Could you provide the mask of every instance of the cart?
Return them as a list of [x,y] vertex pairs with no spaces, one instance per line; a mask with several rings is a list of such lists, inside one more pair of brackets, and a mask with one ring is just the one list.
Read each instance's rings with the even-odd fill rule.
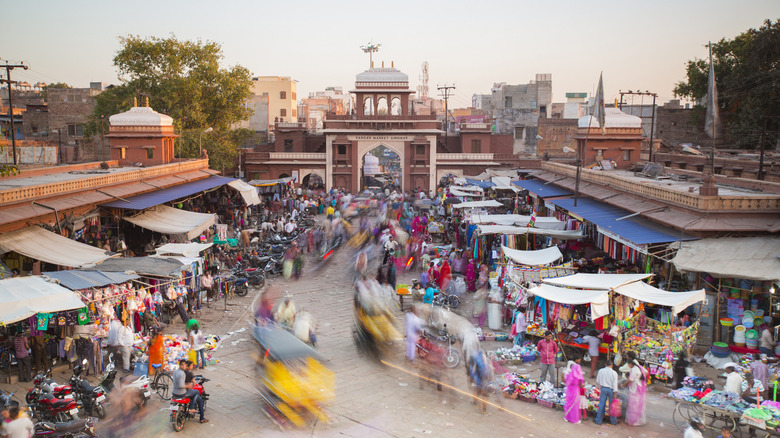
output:
[[[673,413],[673,422],[679,431],[683,431],[688,427],[692,418],[697,417],[701,419],[707,429],[719,432],[722,427],[727,427],[731,432],[732,437],[738,438],[743,437],[758,437],[767,438],[780,436],[780,432],[770,429],[765,429],[757,425],[749,423],[741,422],[742,415],[739,413],[717,408],[703,404],[685,400],[675,399],[677,404]],[[743,428],[749,432],[743,434],[742,432]]]

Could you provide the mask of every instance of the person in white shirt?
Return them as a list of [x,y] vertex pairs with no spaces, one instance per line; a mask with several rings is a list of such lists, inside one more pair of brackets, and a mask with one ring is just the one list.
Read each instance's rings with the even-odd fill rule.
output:
[[737,364],[730,362],[725,365],[725,369],[727,373],[726,382],[724,386],[724,391],[729,392],[736,394],[742,394],[742,383],[744,379],[742,377],[737,371],[736,373]]
[[286,224],[284,228],[285,231],[288,235],[292,233],[296,228],[297,227],[295,222],[296,221],[292,220]]
[[390,235],[387,241],[384,245],[385,252],[384,257],[383,264],[387,263],[388,258],[391,256],[395,256],[395,252],[398,246],[397,242],[394,239],[392,235]]
[[605,367],[598,371],[596,382],[600,389],[600,396],[598,410],[594,421],[598,424],[602,424],[605,413],[605,411],[610,413],[610,422],[613,426],[617,424],[617,417],[611,415],[611,404],[615,397],[618,391],[618,377],[617,373],[613,368],[613,361],[607,360]]
[[113,354],[114,356],[113,360],[115,365],[116,365],[118,361],[119,347],[119,337],[122,331],[123,327],[121,322],[117,318],[113,318],[111,322],[107,339],[106,343],[108,347],[108,353],[109,355]]
[[702,421],[699,417],[693,417],[690,422],[690,426],[685,430],[683,438],[703,438],[702,432],[704,431],[705,427]]
[[2,428],[0,431],[0,435],[7,438],[28,438],[33,436],[34,426],[30,418],[21,411],[18,402],[13,399],[9,404],[9,408],[8,413],[10,421],[2,423]]
[[598,336],[598,333],[594,330],[592,330],[589,335],[585,336],[583,339],[589,344],[588,353],[591,358],[591,378],[595,377],[599,354],[599,347],[602,341]]
[[131,356],[134,340],[134,335],[132,330],[129,325],[123,325],[122,329],[119,335],[119,345],[121,350],[123,362],[123,370],[127,373],[131,372],[130,368]]

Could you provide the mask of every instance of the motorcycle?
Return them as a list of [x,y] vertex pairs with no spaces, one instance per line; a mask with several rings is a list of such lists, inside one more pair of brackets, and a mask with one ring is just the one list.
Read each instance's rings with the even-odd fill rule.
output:
[[[265,283],[265,278],[263,274],[263,269],[257,268],[244,268],[242,264],[237,264],[232,273],[233,276],[239,278],[246,278],[247,282],[249,285],[262,287]],[[242,295],[237,289],[236,293],[241,296],[246,296],[246,291]]]
[[67,438],[96,437],[95,426],[97,422],[97,418],[88,418],[86,419],[78,419],[67,422],[39,422],[34,425],[34,431],[33,438],[44,437],[54,438],[59,437]]
[[83,370],[82,366],[87,366],[88,360],[84,359],[81,365],[74,366],[73,373],[70,379],[69,384],[73,387],[76,401],[79,403],[81,409],[83,409],[85,414],[90,415],[95,415],[99,418],[105,418],[106,414],[105,406],[106,400],[105,389],[99,385],[94,387],[87,381],[80,376]]
[[24,400],[29,404],[30,404],[34,396],[34,392],[36,389],[43,393],[49,394],[58,399],[73,398],[72,391],[73,393],[73,388],[69,385],[59,385],[52,379],[47,377],[51,374],[51,368],[44,372],[40,371],[33,379],[33,388],[29,390]]
[[427,358],[450,369],[455,368],[460,364],[461,356],[457,349],[453,347],[453,337],[446,333],[446,325],[444,323],[445,335],[434,336],[426,331],[423,331],[417,343],[416,347],[419,355],[423,358]]
[[[151,383],[147,375],[142,375],[140,376],[127,376],[120,380],[122,388],[135,388],[141,395],[144,407],[151,397],[151,391],[150,387]],[[103,389],[105,393],[110,393],[116,389],[118,389],[114,382],[117,373],[112,359],[114,354],[110,354],[109,357],[104,376],[99,385]]]
[[52,394],[43,392],[40,387],[34,387],[28,395],[29,399],[28,404],[32,411],[33,417],[41,421],[67,422],[78,418],[79,407],[77,402],[73,398],[57,399]]
[[[195,417],[197,413],[190,412],[189,407],[191,400],[190,398],[172,398],[170,407],[171,413],[170,420],[173,427],[174,431],[179,432],[182,430],[187,420]],[[199,375],[193,377],[193,388],[199,392],[203,400],[205,410],[209,396],[202,385],[210,380]]]

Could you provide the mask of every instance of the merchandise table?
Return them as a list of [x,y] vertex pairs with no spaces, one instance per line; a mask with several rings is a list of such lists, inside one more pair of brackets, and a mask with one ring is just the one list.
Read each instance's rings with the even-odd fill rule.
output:
[[743,414],[718,408],[695,402],[678,399],[673,399],[676,403],[672,418],[676,428],[682,432],[689,427],[692,417],[699,417],[704,423],[705,427],[719,433],[722,427],[728,428],[731,432],[731,436],[737,438],[743,437],[741,427],[747,428],[750,433],[745,436],[773,437],[780,436],[780,432],[772,429],[764,429],[751,424],[741,424],[740,421]]

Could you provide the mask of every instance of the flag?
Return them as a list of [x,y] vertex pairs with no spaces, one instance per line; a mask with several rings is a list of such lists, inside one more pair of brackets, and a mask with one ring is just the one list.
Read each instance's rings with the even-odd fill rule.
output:
[[536,211],[535,207],[534,207],[530,220],[528,224],[528,227],[533,227],[535,226],[536,216]]
[[605,132],[605,105],[604,101],[603,78],[603,71],[600,75],[599,83],[594,101],[593,116],[596,118],[603,133]]
[[715,80],[714,67],[712,57],[712,45],[710,42],[709,47],[709,72],[707,98],[705,125],[705,132],[710,138],[715,139],[720,128],[720,122],[717,91]]

